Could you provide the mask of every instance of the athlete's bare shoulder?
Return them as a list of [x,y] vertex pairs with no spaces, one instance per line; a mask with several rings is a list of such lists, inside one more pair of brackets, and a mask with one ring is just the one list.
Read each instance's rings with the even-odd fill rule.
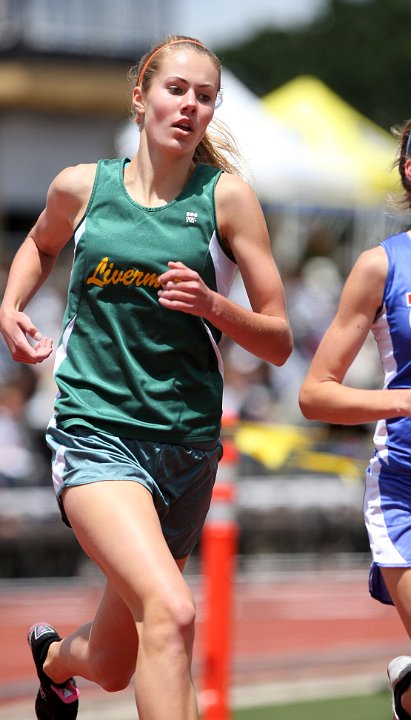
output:
[[85,192],[90,194],[93,186],[97,167],[96,163],[82,164],[67,167],[61,171],[54,179],[49,189],[56,192],[64,193],[68,195],[83,195]]
[[254,222],[261,222],[262,218],[262,209],[255,191],[247,180],[237,175],[226,173],[222,173],[216,186],[215,197],[218,220],[222,227],[233,225],[237,227],[250,219]]
[[386,253],[382,246],[379,245],[362,252],[358,258],[353,268],[352,272],[357,276],[361,275],[368,280],[371,276],[374,281],[377,280],[384,283],[387,274],[388,266],[388,258]]
[[87,207],[93,188],[97,167],[96,163],[91,163],[65,167],[53,180],[48,191],[47,202],[48,208],[53,207],[56,203],[65,209],[67,216],[71,221],[74,227],[84,213]]
[[266,259],[268,251],[270,255],[270,262],[272,258],[266,221],[256,193],[248,182],[239,176],[227,173],[223,173],[219,179],[216,187],[215,198],[216,217],[219,234],[222,240],[230,249],[239,264],[242,260],[247,264],[251,263],[249,252],[257,253],[257,247]]
[[252,197],[255,198],[255,193],[250,184],[244,179],[238,175],[223,172],[221,175],[216,186],[216,196],[221,202],[231,200],[240,204],[245,200]]

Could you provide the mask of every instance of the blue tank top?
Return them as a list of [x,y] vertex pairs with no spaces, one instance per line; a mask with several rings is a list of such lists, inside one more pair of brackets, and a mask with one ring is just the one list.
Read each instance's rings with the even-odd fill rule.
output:
[[[381,243],[388,257],[388,270],[384,292],[382,309],[372,327],[372,331],[376,340],[384,373],[384,388],[390,389],[401,388],[411,388],[411,238],[404,232],[390,237]],[[376,459],[389,469],[411,474],[411,419],[407,417],[397,417],[381,420],[377,423],[374,439]]]

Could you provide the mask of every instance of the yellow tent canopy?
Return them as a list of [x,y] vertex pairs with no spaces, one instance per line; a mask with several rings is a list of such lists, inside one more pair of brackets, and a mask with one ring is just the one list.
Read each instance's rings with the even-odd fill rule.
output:
[[307,146],[311,151],[315,151],[320,167],[334,168],[335,173],[351,177],[350,187],[343,201],[357,204],[366,202],[371,204],[382,203],[386,194],[400,191],[398,172],[391,167],[396,155],[397,145],[391,135],[349,105],[317,78],[310,76],[299,76],[283,86],[271,92],[262,99],[264,106],[278,119],[282,120]]

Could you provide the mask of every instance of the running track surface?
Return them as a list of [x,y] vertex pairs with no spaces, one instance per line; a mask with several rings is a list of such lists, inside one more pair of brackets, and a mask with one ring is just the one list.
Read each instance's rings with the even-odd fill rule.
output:
[[[409,642],[393,608],[376,602],[369,597],[367,587],[367,568],[351,570],[254,575],[238,578],[233,588],[232,639],[232,687],[252,686],[259,687],[270,684],[315,682],[318,678],[329,679],[374,676],[380,678],[381,688],[386,686],[386,662],[395,655],[409,653]],[[34,697],[37,686],[32,660],[26,641],[27,628],[35,622],[46,621],[54,625],[63,636],[92,617],[102,591],[101,579],[82,581],[77,579],[28,584],[0,584],[0,718],[7,718],[7,708],[11,708],[14,702]],[[198,617],[194,661],[196,684],[201,687],[202,659],[202,643],[204,635],[204,607],[201,577],[187,577],[196,599]],[[294,686],[294,698],[299,694]],[[86,692],[93,689],[85,686]]]

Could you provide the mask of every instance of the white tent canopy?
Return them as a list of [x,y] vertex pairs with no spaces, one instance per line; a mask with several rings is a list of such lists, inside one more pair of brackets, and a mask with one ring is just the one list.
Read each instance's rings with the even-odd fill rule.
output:
[[215,115],[226,123],[237,140],[239,148],[249,169],[249,178],[262,200],[269,203],[328,200],[330,202],[339,197],[351,181],[351,177],[345,176],[336,177],[330,170],[320,170],[314,154],[292,129],[279,119],[277,120],[264,106],[260,99],[249,90],[228,70],[224,69],[222,78],[223,102]]
[[[227,125],[235,139],[245,162],[245,174],[263,202],[272,204],[295,203],[305,201],[328,205],[338,203],[339,197],[344,194],[352,179],[348,176],[336,175],[330,170],[319,170],[314,153],[304,145],[297,135],[282,122],[274,118],[264,107],[261,101],[224,67],[222,75],[223,103],[216,111],[215,117]],[[132,157],[138,148],[139,131],[135,123],[130,120],[120,130],[116,139],[116,150],[119,155]]]

